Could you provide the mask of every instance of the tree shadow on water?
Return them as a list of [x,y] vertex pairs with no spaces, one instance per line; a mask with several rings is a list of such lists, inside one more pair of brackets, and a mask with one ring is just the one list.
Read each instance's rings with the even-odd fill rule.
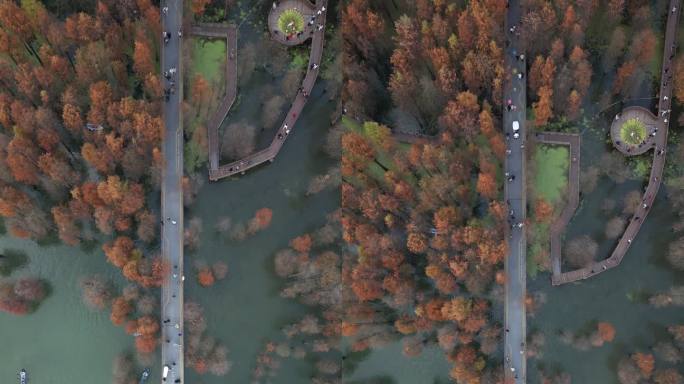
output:
[[28,263],[28,259],[27,254],[19,250],[11,249],[7,249],[0,252],[0,276],[9,276],[15,270],[20,268],[24,266]]

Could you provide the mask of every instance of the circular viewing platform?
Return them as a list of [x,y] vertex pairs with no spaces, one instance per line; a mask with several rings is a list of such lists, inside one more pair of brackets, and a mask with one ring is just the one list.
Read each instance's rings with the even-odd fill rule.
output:
[[284,0],[280,1],[274,1],[268,16],[268,27],[272,39],[285,45],[292,46],[299,45],[312,37],[314,29],[323,22],[317,14],[315,6],[306,0]]
[[638,106],[631,106],[622,110],[613,120],[611,124],[611,139],[615,148],[625,155],[630,156],[640,155],[646,152],[655,146],[655,136],[657,131],[661,124],[657,117],[651,113],[648,109]]

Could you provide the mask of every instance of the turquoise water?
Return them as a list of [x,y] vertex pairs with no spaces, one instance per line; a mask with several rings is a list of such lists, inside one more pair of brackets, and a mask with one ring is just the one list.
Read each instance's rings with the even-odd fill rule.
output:
[[133,338],[125,334],[123,328],[112,326],[108,312],[95,312],[87,308],[81,299],[80,278],[94,274],[100,274],[117,282],[122,283],[119,271],[107,263],[99,248],[90,253],[86,253],[80,249],[64,246],[52,246],[42,247],[33,242],[2,236],[0,240],[0,250],[17,249],[23,250],[30,260],[27,266],[14,272],[12,278],[24,276],[39,277],[50,281],[52,293],[33,314],[21,317],[0,312],[0,383],[15,383],[18,370],[24,368],[28,371],[31,383],[60,384],[87,383],[111,383],[112,361],[117,354],[133,350]]

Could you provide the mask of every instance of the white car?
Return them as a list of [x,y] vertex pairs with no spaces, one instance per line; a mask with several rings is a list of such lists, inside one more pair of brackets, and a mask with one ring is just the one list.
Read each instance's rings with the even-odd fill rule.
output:
[[163,367],[162,378],[165,382],[168,376],[169,371],[169,367],[168,365],[164,365]]
[[512,125],[513,132],[515,132],[519,131],[520,127],[519,129],[519,123],[518,121],[514,121],[513,120]]

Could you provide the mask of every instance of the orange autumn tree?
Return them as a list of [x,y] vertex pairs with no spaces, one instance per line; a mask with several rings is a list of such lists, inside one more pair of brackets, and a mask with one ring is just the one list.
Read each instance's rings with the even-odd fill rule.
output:
[[649,378],[653,372],[655,365],[655,360],[653,354],[647,354],[638,352],[630,356],[639,369],[644,378]]
[[599,322],[598,325],[598,331],[601,339],[605,342],[612,342],[615,336],[615,328],[610,323],[606,322]]
[[250,222],[249,227],[254,229],[254,231],[262,230],[267,228],[270,224],[272,219],[272,210],[268,208],[262,208],[257,210],[254,217]]
[[118,297],[113,300],[111,310],[110,319],[114,325],[122,325],[126,320],[129,314],[133,312],[133,308],[130,302],[124,297]]
[[150,316],[144,316],[135,320],[135,330],[138,334],[135,340],[135,345],[137,350],[142,353],[153,353],[158,343],[157,334],[160,328],[158,320]]
[[213,285],[215,283],[215,279],[214,275],[209,267],[203,267],[199,269],[197,277],[198,278],[198,282],[201,286],[206,287]]
[[546,222],[552,218],[553,212],[553,206],[547,202],[544,198],[540,198],[535,201],[534,210],[535,218],[540,222]]
[[295,250],[301,253],[308,253],[311,249],[313,242],[311,236],[308,234],[306,234],[295,238],[290,241],[290,246]]

